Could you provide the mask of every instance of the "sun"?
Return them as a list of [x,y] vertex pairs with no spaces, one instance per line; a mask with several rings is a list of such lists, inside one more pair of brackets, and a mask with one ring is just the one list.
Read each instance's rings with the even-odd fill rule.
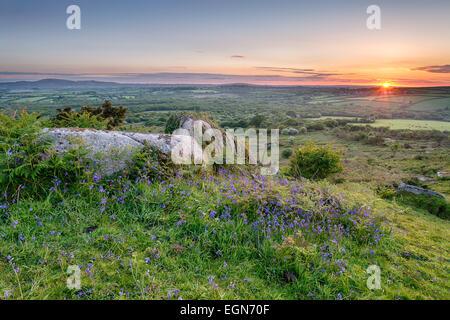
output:
[[386,83],[388,82],[384,83],[383,84],[384,89],[385,88],[389,88],[390,87],[390,83]]

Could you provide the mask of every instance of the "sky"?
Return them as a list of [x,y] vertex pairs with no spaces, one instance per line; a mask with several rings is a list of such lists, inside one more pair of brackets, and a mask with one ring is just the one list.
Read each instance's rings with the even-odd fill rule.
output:
[[[379,85],[387,82],[399,86],[429,86],[450,85],[450,0],[368,0],[316,0],[312,1],[292,0],[158,0],[38,0],[0,0],[0,81],[35,80],[45,78],[54,78],[80,80],[103,80],[127,83],[203,83],[207,84],[242,83],[285,85]],[[66,8],[71,5],[79,5],[81,12],[81,30],[68,30]],[[366,25],[367,7],[374,4],[380,7],[381,30],[370,30]]]

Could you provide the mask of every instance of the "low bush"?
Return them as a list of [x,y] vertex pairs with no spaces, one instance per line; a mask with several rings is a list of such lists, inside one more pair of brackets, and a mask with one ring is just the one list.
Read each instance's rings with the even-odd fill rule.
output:
[[71,107],[63,109],[58,109],[58,113],[53,120],[54,126],[61,127],[76,127],[83,128],[106,129],[112,129],[120,126],[124,121],[126,116],[127,108],[121,106],[117,107],[113,107],[110,101],[106,100],[105,101],[102,106],[98,107],[85,106],[81,108],[80,112],[74,112]]
[[25,194],[29,194],[38,196],[42,195],[47,191],[49,187],[55,183],[55,177],[60,176],[65,176],[68,181],[82,175],[83,169],[86,165],[84,157],[87,151],[82,147],[68,151],[65,155],[61,157],[56,155],[52,149],[52,141],[42,135],[42,129],[48,125],[47,120],[34,113],[21,112],[18,116],[11,117],[0,113],[0,188],[7,194],[13,194],[17,198]]
[[108,120],[102,120],[100,115],[93,115],[87,112],[80,112],[82,113],[74,112],[70,107],[63,109],[58,109],[58,113],[55,119],[53,119],[53,127],[80,128],[89,128],[94,129],[103,130],[107,129],[108,125]]
[[343,168],[340,163],[340,154],[332,149],[331,145],[323,146],[316,146],[313,142],[309,141],[305,146],[296,149],[290,163],[290,173],[296,177],[302,177],[310,179],[323,179],[334,173],[339,173],[343,171]]
[[284,151],[283,149],[282,156],[282,157],[286,159],[290,157],[291,156],[293,152],[292,149],[285,149]]

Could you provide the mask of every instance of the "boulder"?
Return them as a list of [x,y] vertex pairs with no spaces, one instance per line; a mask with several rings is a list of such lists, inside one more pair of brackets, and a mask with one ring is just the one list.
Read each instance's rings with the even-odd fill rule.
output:
[[442,195],[436,192],[418,187],[412,185],[404,184],[406,183],[402,183],[398,186],[397,190],[399,191],[403,191],[412,193],[417,194],[424,194],[432,196],[436,196],[445,199]]
[[202,129],[202,132],[206,131],[206,130],[214,127],[207,121],[203,119],[192,116],[194,115],[188,114],[181,114],[178,119],[179,121],[179,128],[181,129],[185,129],[189,131],[190,136],[194,136],[194,123],[198,124],[196,125],[201,125]]
[[195,143],[190,136],[159,134],[149,134],[113,131],[89,129],[71,128],[53,128],[43,130],[43,134],[41,138],[50,138],[53,142],[53,149],[56,154],[61,155],[73,148],[81,146],[85,147],[88,151],[86,158],[93,161],[93,167],[100,168],[100,172],[105,175],[110,175],[126,168],[131,164],[134,153],[141,149],[146,145],[153,147],[164,155],[169,157],[172,150],[175,146],[181,143],[181,150],[189,150]]
[[[197,132],[205,132],[209,129],[216,129],[220,131],[222,135],[223,143],[223,147],[226,148],[228,147],[236,153],[238,152],[238,147],[236,143],[236,137],[227,133],[226,131],[218,127],[213,123],[209,121],[195,116],[189,113],[185,113],[177,116],[178,117],[179,129],[187,130],[186,133],[195,138],[194,130],[197,129]],[[257,164],[257,156],[253,154],[249,154],[247,147],[244,148],[247,149],[246,156],[247,163],[252,164]],[[197,145],[202,144],[198,140]],[[201,131],[198,129],[201,127]],[[270,151],[270,144],[269,149]]]

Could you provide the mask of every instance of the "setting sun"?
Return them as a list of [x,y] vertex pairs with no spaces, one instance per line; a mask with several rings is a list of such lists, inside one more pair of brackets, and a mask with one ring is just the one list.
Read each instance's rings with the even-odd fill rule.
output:
[[385,88],[389,88],[390,86],[390,84],[388,83],[383,83],[383,87]]

